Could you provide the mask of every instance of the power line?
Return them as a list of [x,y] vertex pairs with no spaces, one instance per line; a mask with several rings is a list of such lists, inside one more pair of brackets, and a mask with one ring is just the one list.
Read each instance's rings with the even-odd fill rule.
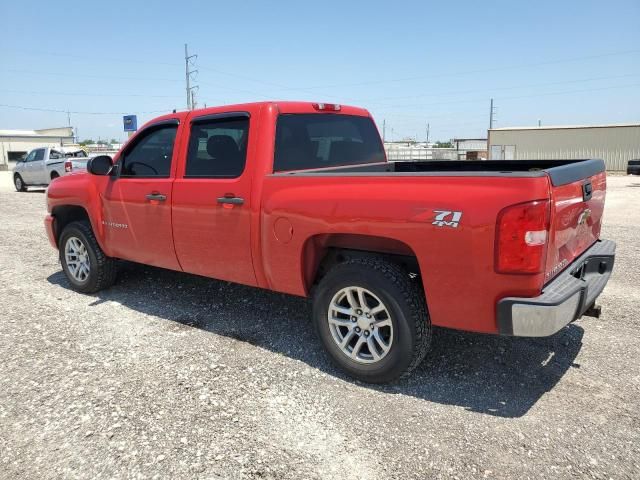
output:
[[[24,110],[31,111],[38,111],[56,113],[72,114],[95,115],[126,115],[132,112],[101,112],[79,111],[73,111],[65,109],[42,108],[36,107],[31,107],[16,105],[4,104],[0,104],[0,107]],[[172,110],[170,109],[163,109],[165,110],[142,111],[137,113],[143,114],[162,113],[166,113]]]
[[155,98],[182,98],[182,96],[174,95],[161,95],[139,94],[125,94],[89,93],[67,92],[57,92],[35,91],[4,90],[3,90],[0,90],[0,93],[2,93],[32,95],[49,95],[68,96],[91,97],[107,97],[111,98],[128,97]]
[[[570,90],[558,92],[540,93],[536,94],[511,96],[497,97],[501,100],[541,97],[579,93],[584,93],[596,91],[611,90],[634,87],[640,86],[640,84],[628,84],[577,90]],[[469,100],[458,100],[417,105],[418,104],[402,105],[395,105],[389,107],[400,108],[405,106],[422,107],[439,106],[443,105],[462,104],[467,104],[482,103],[486,102],[486,98],[481,99]]]
[[[608,80],[635,77],[640,76],[638,73],[600,77],[583,78],[572,80],[561,81],[540,83],[534,84],[499,87],[495,87],[479,89],[442,92],[431,93],[427,94],[409,95],[398,97],[382,97],[372,101],[368,99],[358,99],[364,103],[379,103],[375,100],[394,100],[409,99],[431,97],[438,97],[452,95],[461,95],[473,93],[485,93],[506,90],[512,90],[550,86],[579,83],[585,83],[593,81]],[[390,106],[397,107],[405,105],[390,105],[378,104],[381,106]],[[415,103],[410,105],[415,106]]]
[[639,49],[579,57],[561,59],[534,63],[508,66],[504,66],[492,68],[453,72],[431,75],[424,75],[409,77],[381,80],[343,84],[337,84],[317,86],[311,86],[305,87],[309,89],[332,88],[341,87],[370,85],[399,82],[415,80],[421,80],[429,78],[439,78],[453,76],[457,76],[508,70],[534,67],[564,63],[575,62],[600,58],[630,54],[640,53],[640,49]]
[[[482,73],[551,65],[560,63],[577,62],[615,56],[639,53],[640,49],[633,49],[624,51],[612,52],[586,56],[560,59],[533,63],[464,71],[450,72],[433,75],[426,75],[362,82],[317,86],[295,87],[287,86],[277,83],[254,78],[249,76],[223,71],[217,68],[199,65],[199,69],[208,70],[220,74],[285,90],[302,91],[317,94],[316,89],[381,84],[431,78],[435,78]],[[98,75],[74,74],[68,76],[79,77],[109,79],[138,80],[145,80],[175,82],[178,80],[158,78],[147,79],[138,77],[121,77]],[[110,58],[112,62],[153,64],[167,66],[177,66],[177,63],[132,60],[117,58]],[[43,52],[39,52],[35,54],[85,59],[81,56],[63,53]],[[39,75],[62,75],[49,72],[34,72],[18,70],[5,70],[20,73]],[[273,97],[246,90],[244,92],[267,98]],[[351,99],[343,97],[338,97],[342,100],[359,102],[363,99]],[[339,98],[334,95],[322,95],[329,98]],[[410,96],[409,98],[418,98],[426,95]],[[376,99],[366,101],[375,104]],[[505,87],[505,89],[516,88],[518,87]],[[473,93],[471,92],[458,92],[462,93]],[[588,80],[576,80],[580,81],[590,81]],[[192,95],[189,95],[189,102]]]
[[113,80],[136,80],[149,81],[178,82],[182,82],[182,80],[156,77],[128,77],[124,76],[98,75],[75,73],[62,73],[47,71],[32,71],[16,69],[4,69],[5,72],[9,72],[32,75],[43,76],[55,76],[71,78],[89,78]]

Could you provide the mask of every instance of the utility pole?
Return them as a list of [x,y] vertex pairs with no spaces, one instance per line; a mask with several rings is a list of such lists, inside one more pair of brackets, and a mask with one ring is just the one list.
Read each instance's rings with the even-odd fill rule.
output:
[[494,104],[494,100],[492,97],[490,100],[490,112],[489,125],[489,129],[492,129],[494,124],[494,117],[495,113]]
[[431,124],[427,123],[426,134],[426,141],[427,145],[429,143],[430,131],[430,125]]
[[386,119],[383,119],[383,132],[382,134],[383,144],[386,140]]
[[196,108],[197,103],[195,99],[195,88],[197,87],[194,87],[191,91],[191,108],[192,110]]
[[195,80],[192,76],[198,73],[198,69],[191,69],[194,65],[192,59],[196,59],[198,55],[188,55],[188,48],[187,44],[184,45],[185,51],[185,75],[186,85],[187,107],[188,110],[193,110],[195,107],[195,101],[194,90],[196,90],[197,92],[198,86],[191,86],[191,80]]

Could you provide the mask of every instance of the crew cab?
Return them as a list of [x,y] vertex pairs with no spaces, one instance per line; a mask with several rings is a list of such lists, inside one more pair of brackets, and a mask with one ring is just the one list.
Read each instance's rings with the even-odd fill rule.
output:
[[13,177],[14,185],[17,191],[26,191],[28,186],[47,186],[51,181],[68,173],[74,170],[85,170],[88,157],[87,153],[83,150],[78,148],[60,147],[57,148],[45,147],[33,149],[22,160],[18,161],[14,169]]
[[88,293],[109,287],[116,280],[116,258],[306,297],[313,297],[313,324],[331,359],[355,378],[369,382],[388,382],[406,374],[418,365],[428,351],[432,326],[495,334],[532,337],[552,335],[584,314],[598,315],[597,299],[612,272],[616,244],[600,238],[606,187],[605,169],[602,160],[462,161],[387,162],[380,137],[371,115],[362,108],[321,103],[263,102],[174,113],[154,119],[141,128],[114,157],[101,156],[89,160],[87,174],[67,175],[48,188],[45,227],[72,288]]

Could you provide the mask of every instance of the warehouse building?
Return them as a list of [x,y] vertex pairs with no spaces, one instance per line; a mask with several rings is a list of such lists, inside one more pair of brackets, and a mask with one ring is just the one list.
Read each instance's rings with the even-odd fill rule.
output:
[[72,127],[55,128],[35,130],[0,130],[0,171],[10,169],[14,163],[31,150],[40,147],[51,147],[60,146],[74,142]]
[[496,128],[488,130],[489,158],[495,160],[552,159],[572,159],[599,158],[604,160],[608,171],[625,171],[629,160],[640,159],[640,124],[619,124],[615,125],[567,126]]
[[487,160],[487,138],[455,138],[451,140],[451,142],[456,150],[457,154],[459,160]]

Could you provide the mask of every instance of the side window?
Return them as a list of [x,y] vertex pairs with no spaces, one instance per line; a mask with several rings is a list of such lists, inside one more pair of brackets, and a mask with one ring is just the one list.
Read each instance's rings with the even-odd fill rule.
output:
[[121,177],[168,177],[170,174],[171,163],[177,127],[176,125],[169,125],[151,129],[149,132],[145,133],[129,148],[124,153],[122,160],[122,164]]
[[44,149],[39,149],[35,150],[35,156],[33,159],[33,161],[40,161],[44,159]]
[[50,150],[50,153],[49,158],[52,159],[59,159],[64,158],[62,154],[59,152],[55,150]]
[[30,162],[34,160],[36,155],[36,150],[32,150],[27,156],[26,155],[25,162]]
[[185,177],[195,178],[199,177],[220,178],[235,178],[240,176],[244,170],[246,159],[247,140],[249,125],[249,118],[242,117],[213,120],[197,121],[192,124],[187,157]]

